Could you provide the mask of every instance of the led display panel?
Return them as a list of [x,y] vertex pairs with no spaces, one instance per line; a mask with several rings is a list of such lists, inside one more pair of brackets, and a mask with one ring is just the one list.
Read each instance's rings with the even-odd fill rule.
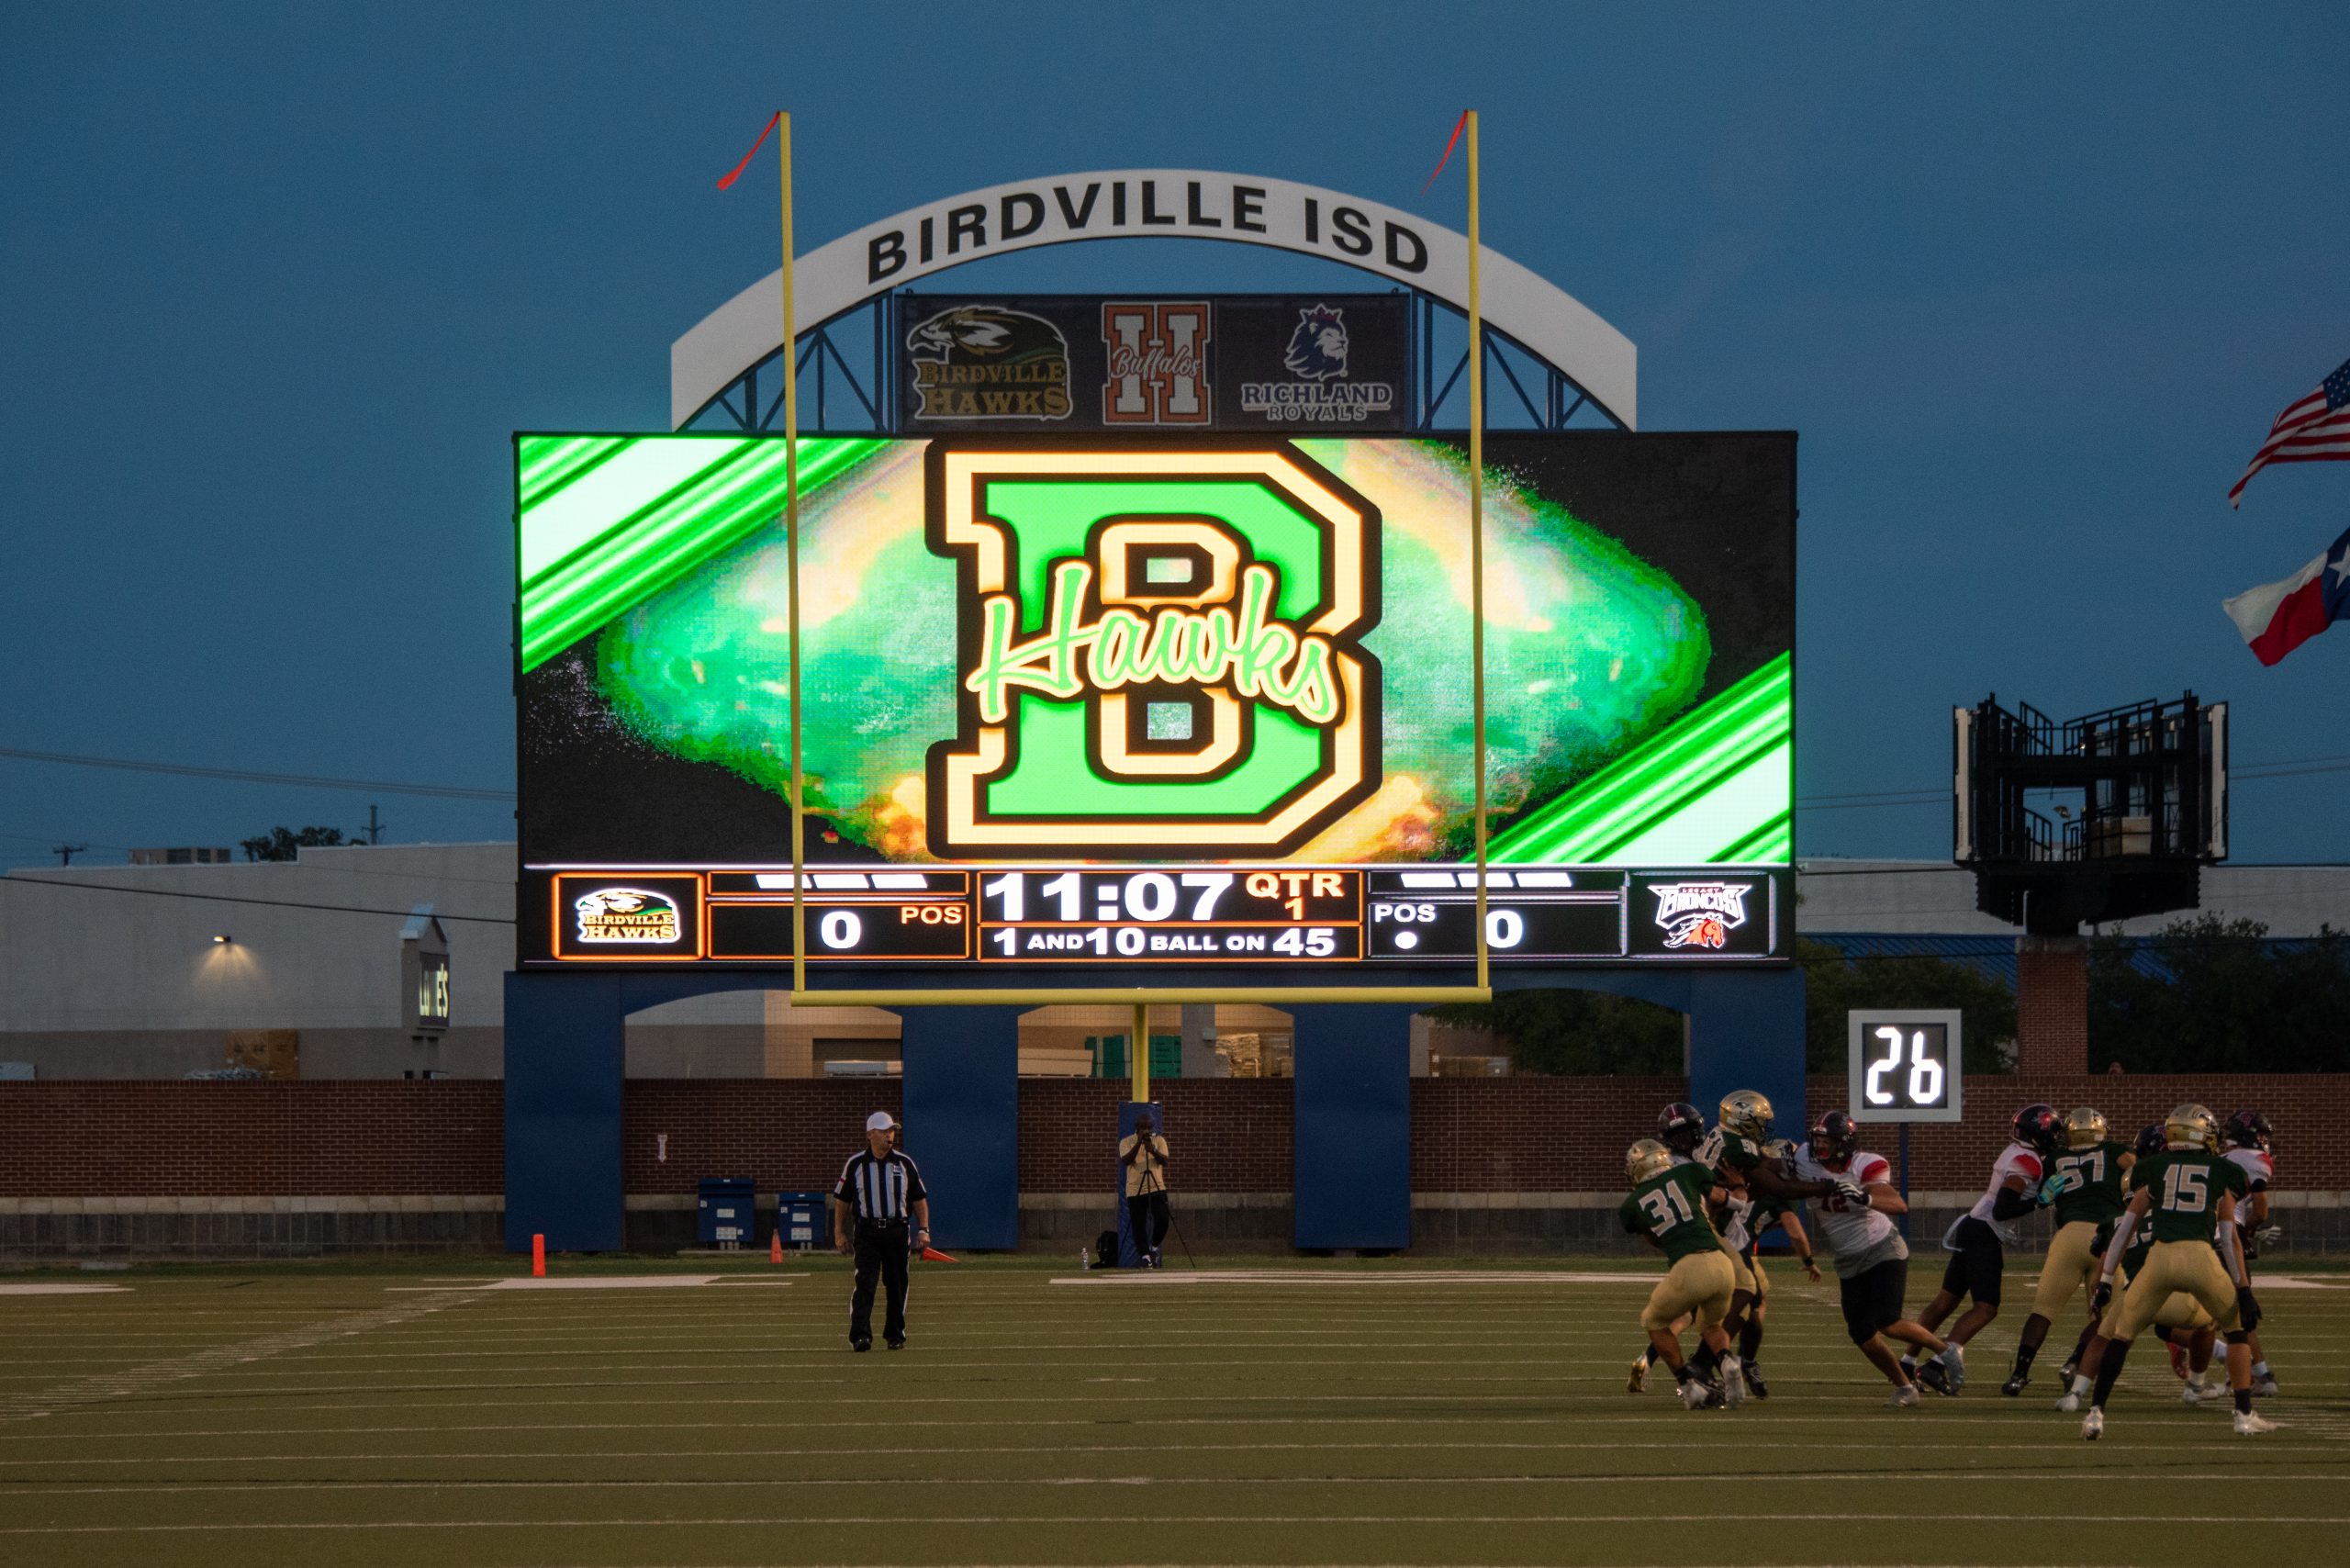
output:
[[[813,963],[1371,966],[1460,962],[1475,950],[1469,473],[1463,442],[1404,437],[1046,433],[804,437],[799,450],[808,956]],[[1795,443],[1792,434],[1495,433],[1485,442],[1485,652],[1491,958],[1497,963],[1772,962],[1790,945]],[[783,440],[771,435],[522,435],[516,438],[522,962],[779,963],[791,955],[789,595]]]

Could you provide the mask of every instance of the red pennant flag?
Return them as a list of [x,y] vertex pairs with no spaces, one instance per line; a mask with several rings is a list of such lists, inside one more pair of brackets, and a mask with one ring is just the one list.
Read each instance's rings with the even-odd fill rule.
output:
[[739,178],[759,149],[779,122],[781,111],[778,110],[767,121],[750,149],[729,174],[717,182],[717,188],[722,191],[729,188]]
[[1453,129],[1442,157],[1423,187],[1423,196],[1431,187],[1449,162],[1467,125],[1470,111],[1464,110]]

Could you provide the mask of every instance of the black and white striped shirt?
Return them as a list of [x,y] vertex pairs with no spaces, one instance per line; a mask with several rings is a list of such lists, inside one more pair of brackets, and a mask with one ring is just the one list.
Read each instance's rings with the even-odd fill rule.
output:
[[834,1198],[850,1207],[860,1219],[888,1222],[908,1219],[910,1204],[926,1199],[927,1193],[913,1160],[895,1150],[878,1158],[867,1152],[859,1152],[845,1162],[833,1193]]

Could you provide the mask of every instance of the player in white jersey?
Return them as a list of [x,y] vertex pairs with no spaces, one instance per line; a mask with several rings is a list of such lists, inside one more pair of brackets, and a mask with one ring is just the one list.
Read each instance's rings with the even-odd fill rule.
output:
[[[2037,1103],[2019,1110],[2012,1121],[2012,1140],[1998,1159],[1984,1195],[1945,1232],[1942,1246],[1952,1254],[1939,1291],[1916,1321],[1929,1331],[1935,1330],[1964,1297],[1974,1301],[1949,1331],[1948,1341],[1962,1348],[1998,1316],[2001,1298],[2005,1244],[2020,1241],[2013,1223],[2036,1213],[2054,1198],[2047,1177],[2048,1162],[2065,1148],[2064,1123],[2051,1105]],[[1953,1384],[1964,1386],[1964,1351],[1953,1369]]]
[[1796,1152],[1796,1175],[1802,1179],[1848,1182],[1861,1189],[1864,1201],[1857,1204],[1841,1192],[1821,1199],[1818,1221],[1821,1239],[1832,1249],[1848,1335],[1863,1355],[1894,1386],[1889,1402],[1895,1408],[1913,1408],[1920,1400],[1908,1363],[1897,1360],[1886,1342],[1887,1336],[1934,1356],[1919,1370],[1921,1379],[1945,1393],[1953,1391],[1950,1374],[1957,1349],[1904,1316],[1908,1249],[1891,1216],[1906,1213],[1906,1204],[1895,1188],[1890,1165],[1881,1156],[1859,1150],[1859,1129],[1845,1112],[1830,1111],[1811,1128],[1810,1141]]
[[[2269,1119],[2258,1110],[2242,1110],[2231,1116],[2221,1131],[2225,1158],[2244,1171],[2251,1190],[2247,1203],[2239,1208],[2238,1222],[2242,1249],[2247,1261],[2256,1257],[2260,1240],[2274,1234],[2267,1229],[2270,1204],[2269,1191],[2275,1178],[2272,1141],[2274,1133]],[[2255,1395],[2271,1396],[2278,1394],[2278,1386],[2265,1354],[2256,1330],[2247,1336],[2253,1359],[2252,1387]]]

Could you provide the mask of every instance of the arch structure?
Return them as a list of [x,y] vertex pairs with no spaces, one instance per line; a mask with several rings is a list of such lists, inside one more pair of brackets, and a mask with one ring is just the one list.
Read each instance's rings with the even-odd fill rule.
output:
[[[819,417],[810,429],[824,429],[828,365],[875,429],[888,430],[893,406],[882,390],[891,359],[885,304],[896,290],[968,263],[1053,245],[1132,239],[1187,239],[1254,245],[1317,257],[1382,277],[1413,292],[1426,306],[1418,330],[1433,341],[1438,308],[1466,313],[1468,244],[1464,235],[1399,209],[1318,186],[1259,176],[1202,170],[1136,169],[1077,173],[1002,184],[938,199],[857,229],[795,260],[794,283],[800,329],[792,364],[798,375],[816,371]],[[1513,390],[1538,428],[1560,428],[1585,408],[1623,430],[1637,427],[1637,353],[1630,341],[1590,308],[1522,264],[1483,246],[1481,303],[1493,364],[1502,373],[1488,406]],[[737,429],[768,429],[775,409],[758,396],[759,370],[783,353],[779,270],[734,296],[675,342],[671,354],[671,420],[679,430],[721,409]],[[1461,372],[1438,382],[1426,353],[1419,425],[1428,429]],[[1541,374],[1531,390],[1500,349],[1513,344]],[[870,346],[845,327],[861,311],[873,314]],[[871,354],[862,380],[850,361]]]

